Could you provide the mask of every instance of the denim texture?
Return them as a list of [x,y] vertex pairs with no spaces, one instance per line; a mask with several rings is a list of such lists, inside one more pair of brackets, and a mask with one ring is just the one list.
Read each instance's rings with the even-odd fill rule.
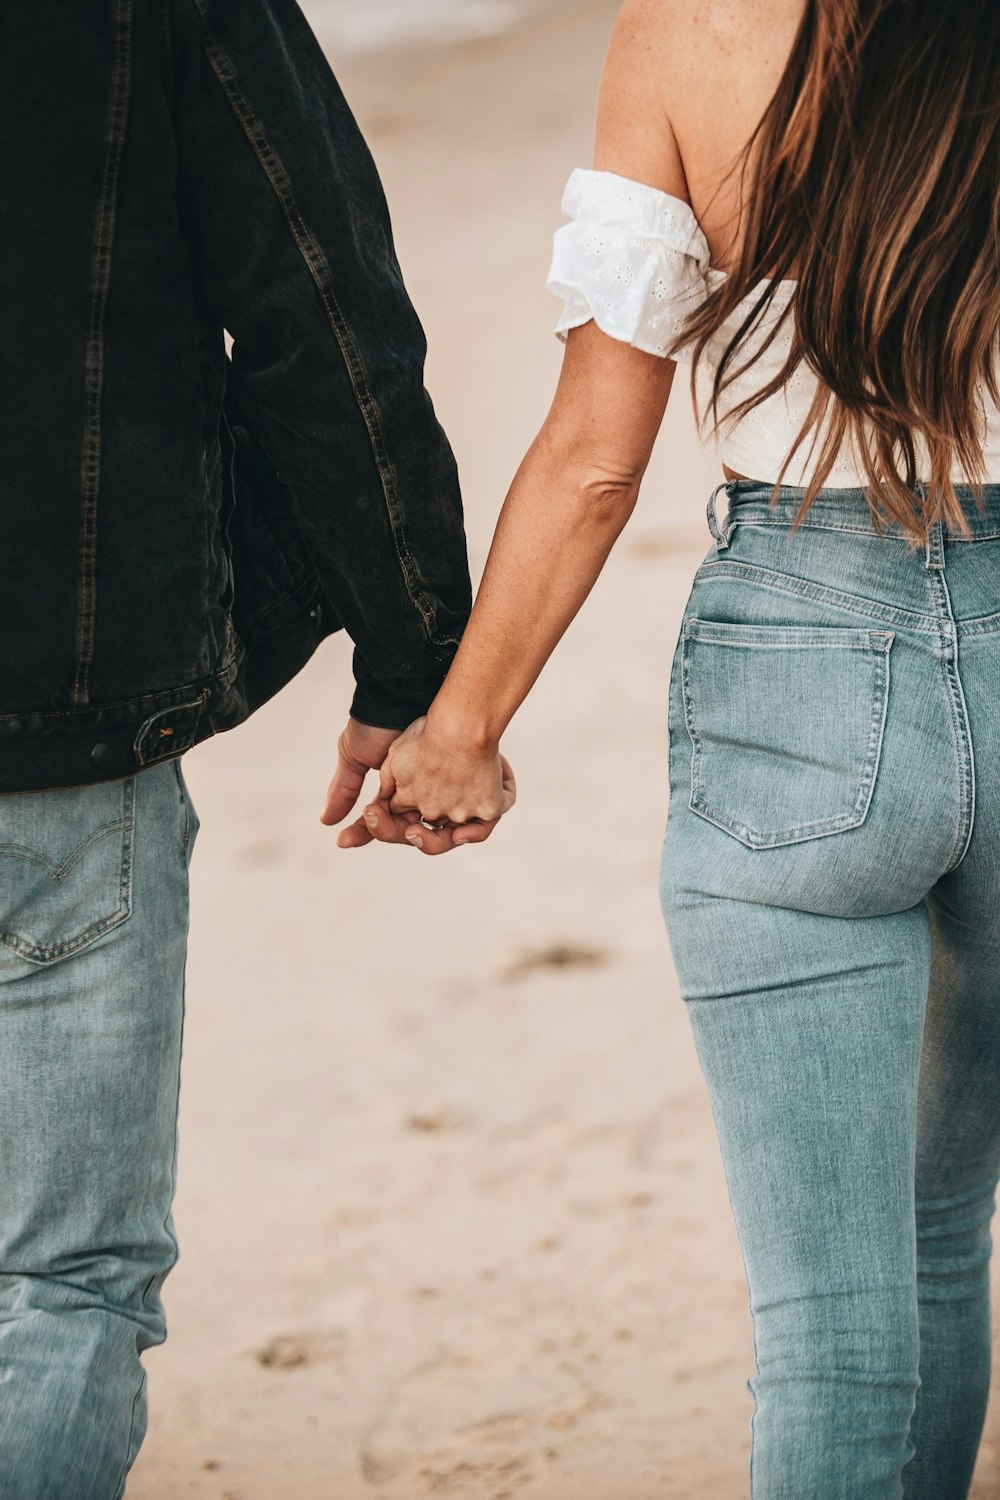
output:
[[825,490],[798,531],[790,527],[802,493],[785,488],[771,507],[771,488],[746,481],[729,484],[729,516],[709,515],[716,542],[696,576],[676,652],[670,692],[670,808],[663,857],[661,901],[715,1117],[748,1280],[755,1346],[751,1500],[962,1500],[968,1493],[983,1422],[990,1375],[989,1230],[1000,1154],[1000,485],[987,487],[983,514],[964,491],[971,537],[933,527],[924,547],[913,548],[892,528],[876,533],[860,492]]
[[[127,775],[241,721],[301,667],[324,636],[343,626],[355,643],[356,717],[397,728],[426,710],[451,661],[471,603],[456,463],[424,387],[425,337],[403,284],[377,169],[318,43],[294,0],[51,0],[0,7],[0,131],[12,146],[0,165],[0,436],[5,547],[0,566],[0,792],[85,784]],[[229,366],[223,329],[235,339]]]
[[146,1400],[140,1353],[166,1336],[159,1290],[178,1253],[171,1220],[188,912],[188,864],[198,824],[176,760],[114,782],[7,797],[0,802],[0,1264],[0,1492],[6,1500],[117,1500],[145,1432]]

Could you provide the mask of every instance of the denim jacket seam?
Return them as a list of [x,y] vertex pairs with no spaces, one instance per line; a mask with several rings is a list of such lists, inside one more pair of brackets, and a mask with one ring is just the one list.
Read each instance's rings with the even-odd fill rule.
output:
[[231,665],[227,662],[223,667],[206,677],[184,685],[156,690],[145,694],[124,699],[111,700],[64,710],[26,711],[8,714],[0,714],[0,724],[19,724],[28,721],[45,721],[63,719],[82,719],[88,712],[102,712],[121,709],[143,709],[159,702],[165,698],[175,698],[181,701],[166,704],[165,708],[178,709],[195,703],[193,695],[197,694],[201,697],[215,685],[231,681]]
[[407,538],[394,466],[386,448],[381,414],[369,382],[364,361],[350,324],[340,304],[326,257],[303,217],[288,172],[269,139],[264,127],[243,91],[236,66],[211,29],[205,0],[193,0],[201,22],[204,48],[211,67],[261,167],[270,182],[297,249],[319,293],[331,329],[347,369],[355,400],[366,426],[388,514],[393,542],[408,597],[419,615],[427,638],[433,645],[457,645],[456,639],[436,635],[436,607],[416,582],[418,571]]
[[173,41],[173,19],[171,5],[171,0],[155,0],[151,6],[152,18],[152,30],[158,45],[162,80],[168,97],[172,98],[175,80]]
[[117,0],[115,15],[115,53],[108,110],[102,177],[92,267],[89,328],[85,361],[84,390],[85,410],[81,470],[80,576],[73,702],[80,707],[88,703],[95,641],[97,572],[97,521],[101,478],[102,406],[105,352],[105,327],[110,287],[120,174],[127,132],[132,69],[133,0]]

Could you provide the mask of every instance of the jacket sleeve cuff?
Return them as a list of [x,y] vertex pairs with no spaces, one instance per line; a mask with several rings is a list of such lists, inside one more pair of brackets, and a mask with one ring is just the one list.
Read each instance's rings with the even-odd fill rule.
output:
[[441,675],[358,684],[351,707],[351,718],[373,727],[404,730],[416,719],[426,714],[444,679],[443,671]]

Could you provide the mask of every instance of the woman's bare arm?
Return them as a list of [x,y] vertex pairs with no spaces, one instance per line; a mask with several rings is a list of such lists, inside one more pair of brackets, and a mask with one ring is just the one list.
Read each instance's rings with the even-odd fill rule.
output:
[[[597,579],[613,545],[632,512],[669,396],[674,365],[605,336],[593,322],[571,332],[552,408],[518,472],[504,504],[475,607],[454,664],[427,717],[398,740],[383,769],[383,800],[368,811],[366,824],[346,830],[340,840],[347,847],[373,836],[389,841],[420,839],[427,853],[485,837],[514,799],[512,785],[505,786],[498,750],[500,738]],[[617,23],[605,68],[599,101],[595,165],[686,197],[683,170],[664,105],[665,5],[654,0],[629,0]],[[417,808],[428,820],[479,824],[456,833],[432,834],[387,811],[390,795],[394,812]]]
[[553,407],[516,476],[503,507],[471,621],[451,672],[427,717],[439,732],[487,748],[495,746],[597,579],[614,544],[633,511],[670,389],[674,365],[608,338],[592,322],[570,334]]

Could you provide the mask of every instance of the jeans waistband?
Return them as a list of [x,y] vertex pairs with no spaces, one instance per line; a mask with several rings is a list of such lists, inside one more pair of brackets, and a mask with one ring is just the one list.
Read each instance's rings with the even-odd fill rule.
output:
[[[718,545],[725,547],[736,525],[791,527],[805,497],[805,488],[780,486],[775,497],[773,484],[754,480],[737,480],[719,485],[713,493],[708,506],[709,526]],[[801,527],[880,537],[913,545],[897,522],[875,526],[863,489],[830,488],[821,490],[800,523]],[[1000,539],[1000,482],[982,486],[982,506],[978,505],[971,486],[955,486],[968,524],[968,531],[964,532],[955,526],[939,523],[931,529],[928,546],[950,542],[965,543]],[[720,491],[726,491],[729,513],[720,520],[719,501]]]

